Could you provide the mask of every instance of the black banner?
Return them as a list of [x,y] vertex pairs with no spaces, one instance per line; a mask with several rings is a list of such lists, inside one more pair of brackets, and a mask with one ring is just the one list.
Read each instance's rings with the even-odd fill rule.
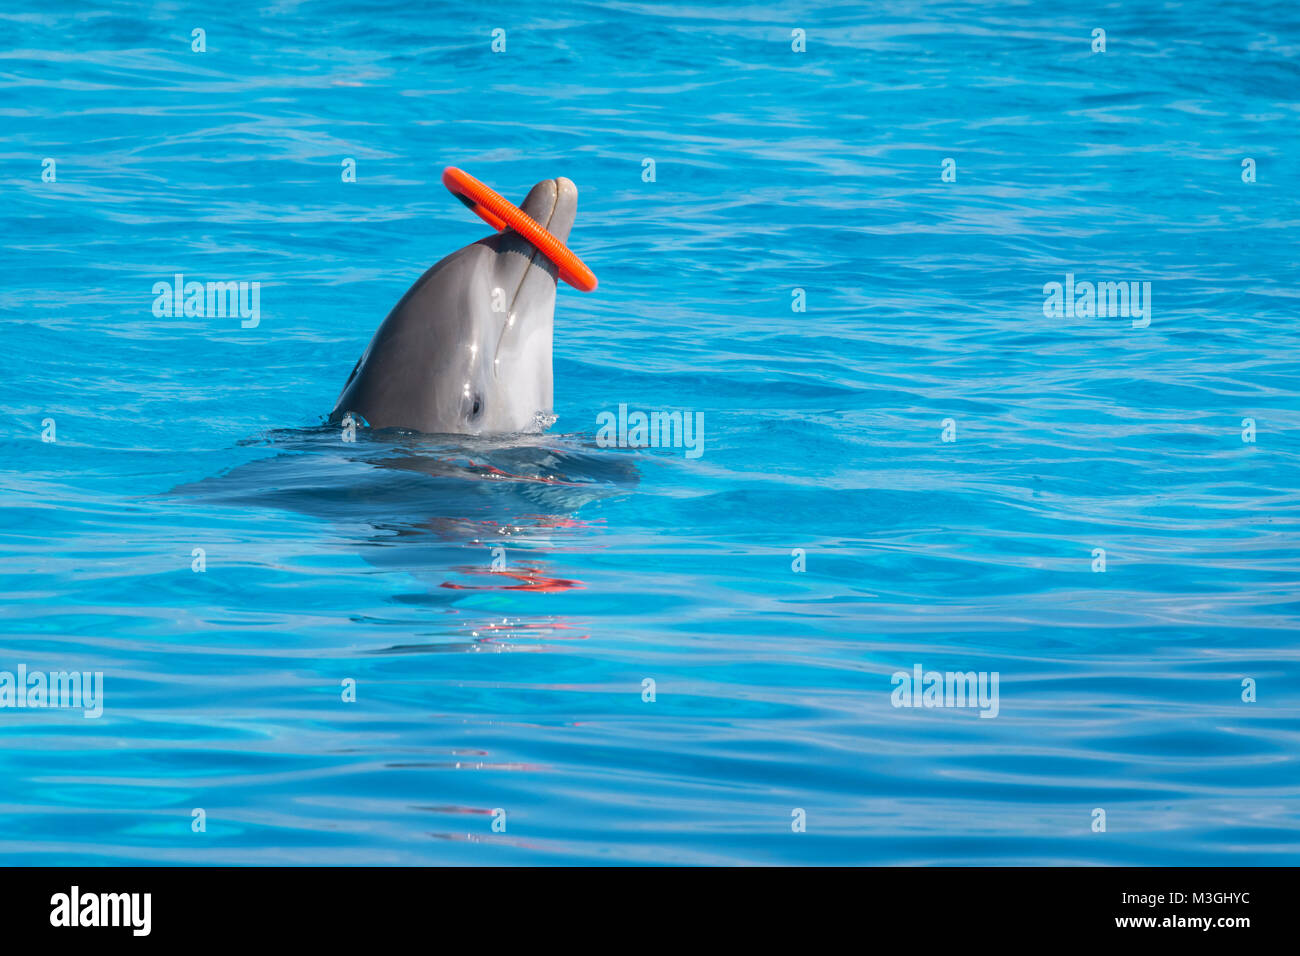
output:
[[496,939],[517,934],[536,943],[558,931],[577,939],[601,926],[623,926],[636,936],[675,933],[684,925],[700,926],[700,935],[762,938],[785,932],[847,933],[863,941],[900,940],[944,946],[967,942],[1136,938],[1146,944],[1200,939],[1228,947],[1261,930],[1280,932],[1288,922],[1282,911],[1295,875],[1292,869],[1038,869],[1016,868],[909,869],[875,868],[678,870],[660,869],[291,869],[40,868],[3,870],[3,917],[7,941],[38,937],[51,943],[151,939],[172,943],[279,942],[335,944],[397,934],[421,935],[477,925]]

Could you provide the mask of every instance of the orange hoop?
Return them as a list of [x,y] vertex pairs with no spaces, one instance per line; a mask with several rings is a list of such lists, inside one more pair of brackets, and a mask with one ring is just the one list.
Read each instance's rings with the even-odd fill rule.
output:
[[596,288],[597,280],[593,272],[561,241],[521,209],[481,182],[458,168],[449,166],[443,171],[442,180],[445,186],[478,216],[499,232],[509,227],[531,243],[557,267],[560,278],[581,291],[590,292]]

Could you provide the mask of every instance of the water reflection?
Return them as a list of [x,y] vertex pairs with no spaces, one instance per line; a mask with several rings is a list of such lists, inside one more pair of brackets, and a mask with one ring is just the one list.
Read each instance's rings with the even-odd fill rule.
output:
[[[631,456],[600,448],[581,436],[515,436],[507,440],[362,431],[355,442],[342,442],[338,428],[275,431],[244,444],[273,448],[273,453],[216,476],[172,489],[169,497],[233,507],[286,510],[328,521],[345,546],[380,571],[401,573],[420,582],[420,588],[393,593],[390,600],[403,605],[429,605],[458,614],[457,604],[475,593],[496,591],[556,593],[585,587],[557,564],[557,554],[591,546],[590,537],[599,524],[580,517],[581,508],[595,501],[634,490],[639,476]],[[397,643],[382,652],[395,653],[481,649],[508,634],[551,639],[565,639],[573,625],[560,621],[535,622],[494,618],[471,630],[471,641],[433,644]]]

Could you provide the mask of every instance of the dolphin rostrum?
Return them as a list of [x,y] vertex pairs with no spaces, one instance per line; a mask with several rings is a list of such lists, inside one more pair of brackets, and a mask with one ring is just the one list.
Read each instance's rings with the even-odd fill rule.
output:
[[[410,288],[382,322],[349,377],[329,418],[336,423],[352,414],[374,428],[400,428],[429,433],[490,435],[542,431],[553,422],[552,343],[557,267],[522,236],[508,229],[460,249],[431,267]],[[567,238],[576,214],[577,188],[567,177],[539,181],[520,208],[563,243]]]

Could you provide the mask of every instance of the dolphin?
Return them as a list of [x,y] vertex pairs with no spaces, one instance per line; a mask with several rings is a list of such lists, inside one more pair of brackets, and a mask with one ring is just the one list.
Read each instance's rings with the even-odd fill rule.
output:
[[[508,229],[459,249],[428,269],[409,289],[381,323],[346,382],[328,419],[335,424],[351,415],[375,429],[397,428],[433,434],[496,435],[543,431],[553,423],[552,340],[558,269],[547,257],[515,231]],[[538,182],[520,208],[562,242],[566,241],[576,216],[577,188],[571,180],[561,177]]]

